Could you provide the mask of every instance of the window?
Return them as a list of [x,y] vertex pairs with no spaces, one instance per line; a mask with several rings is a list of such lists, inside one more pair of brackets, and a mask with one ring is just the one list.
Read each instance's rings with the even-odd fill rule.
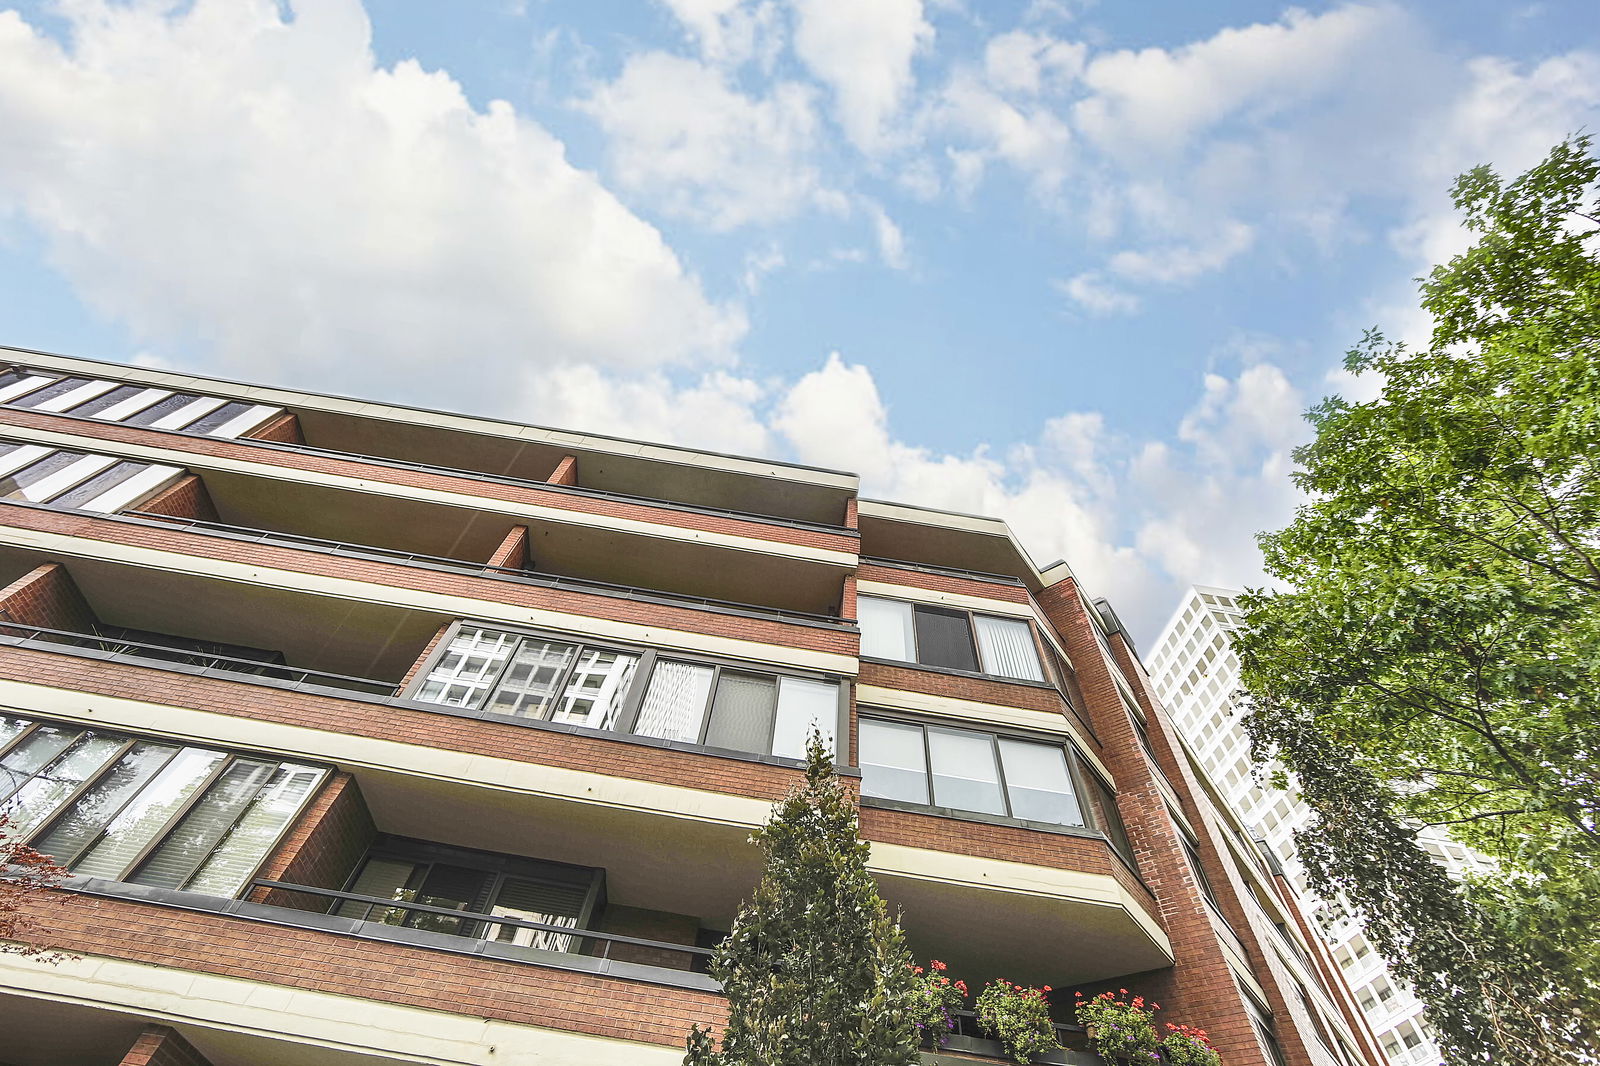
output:
[[235,896],[322,780],[323,769],[293,763],[0,715],[0,810],[9,815],[17,834],[76,873],[146,885],[224,896]]
[[462,624],[412,694],[414,700],[521,718],[552,721],[705,746],[803,759],[809,731],[814,724],[832,746],[839,715],[840,688],[837,681],[775,675],[723,664],[670,658],[650,650],[624,650]]
[[[602,870],[382,836],[348,882],[346,891],[357,895],[574,929],[587,928],[603,884]],[[561,952],[575,951],[580,938],[555,931],[467,918],[347,898],[332,905],[332,912],[339,916]]]
[[121,509],[150,496],[182,473],[181,468],[118,459],[113,457],[0,440],[0,498],[104,513]]
[[859,736],[863,796],[880,798],[1062,825],[1089,826],[1074,778],[1072,749],[1057,743],[1048,743],[951,727],[862,717]]
[[1038,682],[1045,679],[1030,625],[1026,620],[971,613],[967,611],[864,596],[858,598],[858,618],[862,633],[862,655],[870,657]]
[[257,427],[282,411],[278,408],[135,384],[123,384],[106,380],[76,377],[12,366],[0,369],[0,403],[146,426],[229,437],[238,436]]

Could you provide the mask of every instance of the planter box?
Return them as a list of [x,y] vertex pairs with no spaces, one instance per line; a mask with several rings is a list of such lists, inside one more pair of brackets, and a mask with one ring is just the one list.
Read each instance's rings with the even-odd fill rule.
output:
[[[921,1058],[924,1066],[960,1066],[971,1063],[977,1057],[997,1062],[1009,1063],[1013,1061],[1005,1055],[1000,1042],[996,1040],[957,1035],[952,1035],[943,1048],[923,1052]],[[1105,1066],[1099,1057],[1089,1053],[1065,1050],[1054,1052],[1034,1061],[1049,1066]]]

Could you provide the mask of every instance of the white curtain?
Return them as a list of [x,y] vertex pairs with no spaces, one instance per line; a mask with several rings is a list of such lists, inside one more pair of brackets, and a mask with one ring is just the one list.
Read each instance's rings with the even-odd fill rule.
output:
[[1022,620],[976,615],[976,635],[983,659],[985,672],[999,676],[1043,682],[1044,678],[1029,624]]

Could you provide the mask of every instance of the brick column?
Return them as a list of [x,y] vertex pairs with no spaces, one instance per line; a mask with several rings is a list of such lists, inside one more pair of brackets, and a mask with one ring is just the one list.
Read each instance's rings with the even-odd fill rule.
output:
[[93,632],[97,618],[62,563],[48,563],[36,568],[0,591],[0,621],[10,621],[21,625],[78,632]]
[[219,521],[219,516],[202,479],[198,475],[189,474],[170,487],[141,505],[137,509],[147,513],[198,519],[208,521]]
[[[341,889],[359,861],[371,845],[377,831],[356,783],[349,773],[334,772],[271,856],[262,864],[257,877],[328,889]],[[256,902],[313,911],[326,911],[330,902],[327,898],[282,890],[257,889],[247,897]]]
[[[1163,1018],[1206,1029],[1227,1066],[1268,1066],[1211,922],[1207,903],[1185,857],[1181,834],[1166,808],[1166,801],[1120,697],[1110,667],[1100,649],[1084,602],[1074,579],[1068,578],[1040,591],[1036,600],[1062,639],[1076,669],[1086,711],[1103,746],[1101,756],[1114,778],[1119,809],[1135,853],[1140,875],[1155,895],[1176,962],[1163,981],[1155,973],[1140,979],[1139,993],[1163,1005]],[[1303,1066],[1305,1059],[1295,1058],[1293,1066]]]
[[528,527],[519,525],[511,528],[489,559],[488,566],[521,570],[529,564],[528,549]]
[[256,429],[243,435],[247,438],[289,444],[305,444],[297,415],[291,412],[284,412]]
[[546,481],[551,484],[574,486],[578,484],[577,458],[569,455],[563,458]]
[[121,1060],[119,1066],[211,1066],[210,1061],[193,1048],[180,1034],[168,1026],[149,1024]]

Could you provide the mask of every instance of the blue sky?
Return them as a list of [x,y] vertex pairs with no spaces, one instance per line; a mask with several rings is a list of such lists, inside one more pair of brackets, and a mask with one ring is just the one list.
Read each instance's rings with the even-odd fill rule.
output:
[[1258,578],[1252,533],[1286,522],[1295,502],[1287,452],[1306,435],[1298,413],[1328,391],[1363,391],[1336,369],[1365,326],[1420,338],[1412,279],[1462,243],[1445,193],[1452,175],[1481,161],[1520,171],[1560,138],[1600,119],[1600,12],[1592,2],[1383,4],[980,2],[976,0],[458,0],[194,0],[190,3],[0,3],[0,342],[394,399],[860,470],[869,494],[1007,517],[1041,563],[1063,556],[1148,639],[1187,582],[1239,584]]

